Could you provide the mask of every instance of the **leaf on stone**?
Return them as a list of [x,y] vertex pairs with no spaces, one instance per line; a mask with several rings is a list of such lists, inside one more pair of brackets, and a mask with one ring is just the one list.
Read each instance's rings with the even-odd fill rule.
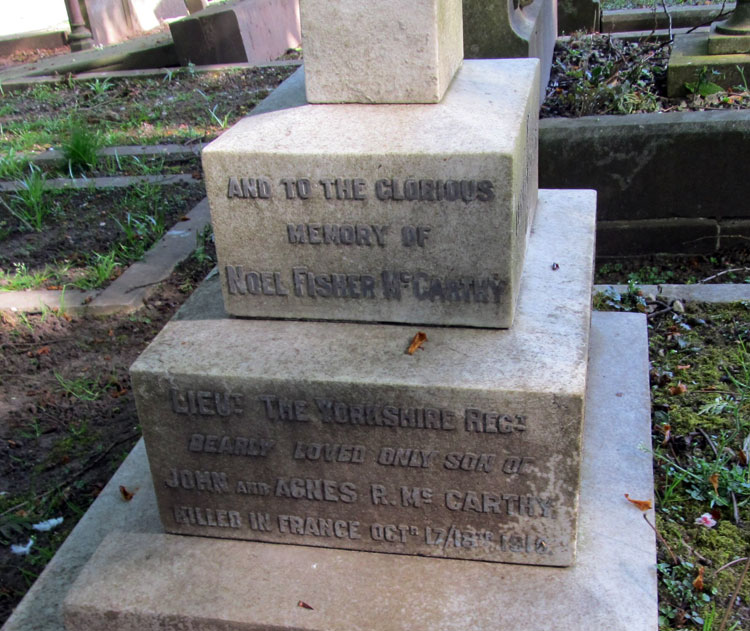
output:
[[675,386],[669,387],[668,391],[671,396],[678,396],[687,393],[687,386],[681,382],[677,382],[679,383]]
[[121,496],[124,501],[131,501],[133,498],[137,489],[133,491],[128,490],[124,485],[119,485],[119,489]]
[[714,473],[708,478],[714,490],[714,492],[718,494],[719,473]]
[[303,608],[309,610],[314,610],[314,608],[308,604],[300,600],[297,604],[298,607]]
[[703,566],[699,566],[698,570],[698,574],[692,584],[694,588],[698,591],[703,591],[704,587],[704,573],[705,569]]
[[416,333],[411,342],[406,352],[407,354],[412,355],[416,352],[416,350],[420,349],[427,340],[428,339],[426,333],[420,331]]
[[650,510],[652,507],[652,502],[649,500],[638,500],[630,498],[629,494],[625,493],[624,495],[626,499],[634,505],[640,510],[644,512]]

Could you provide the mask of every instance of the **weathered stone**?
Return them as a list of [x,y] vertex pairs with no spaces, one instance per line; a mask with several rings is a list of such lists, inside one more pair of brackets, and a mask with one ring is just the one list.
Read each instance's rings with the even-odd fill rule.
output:
[[568,565],[574,556],[593,259],[594,195],[589,191],[544,191],[529,247],[517,320],[512,329],[500,331],[437,327],[426,328],[427,342],[411,356],[405,352],[418,329],[404,326],[232,319],[221,314],[218,283],[170,323],[132,367],[133,384],[164,525],[167,532],[374,551],[546,565]]
[[601,24],[602,14],[600,0],[558,0],[558,30],[560,34],[571,34],[576,31],[597,32],[601,30]]
[[202,151],[227,311],[233,315],[499,327],[511,326],[529,226],[537,198],[538,61],[534,60],[484,60],[466,62],[440,105],[304,105],[303,75],[300,70],[274,93],[273,104],[258,109],[261,113],[244,119]]
[[[540,121],[540,187],[545,188],[577,188],[598,190],[598,221],[627,220],[719,218],[728,216],[750,218],[750,208],[736,201],[750,198],[750,178],[742,176],[742,165],[734,158],[745,153],[750,142],[750,118],[745,111],[714,111],[586,117],[578,119],[544,119]],[[614,243],[622,251],[625,244]]]
[[712,24],[708,39],[708,46],[707,51],[709,55],[720,55],[743,54],[750,53],[750,34],[744,35],[735,35],[723,34],[717,30],[717,23]]
[[513,0],[463,0],[464,24],[464,55],[466,59],[479,58],[512,58],[533,57],[539,59],[541,64],[540,100],[544,99],[545,91],[550,75],[554,46],[557,35],[557,0],[529,0],[519,3]]
[[614,256],[633,256],[658,253],[679,254],[710,253],[716,250],[718,243],[718,225],[716,221],[708,219],[655,219],[651,220],[627,221],[606,221],[597,223],[597,257]]
[[[612,33],[642,31],[650,32],[659,29],[668,29],[671,23],[672,29],[695,27],[710,23],[721,15],[722,8],[721,4],[693,6],[671,5],[667,14],[659,5],[653,5],[649,8],[633,9],[608,10],[601,15],[601,33]],[[735,3],[727,3],[723,16],[733,10]],[[559,0],[560,4],[566,0]]]
[[376,4],[357,0],[306,0],[301,3],[307,100],[312,103],[434,103],[440,101],[461,63],[463,57],[461,0],[379,0]]
[[688,93],[686,84],[698,82],[702,76],[706,76],[708,80],[724,88],[730,88],[744,83],[746,76],[750,75],[750,54],[709,54],[708,48],[709,34],[705,33],[695,33],[679,34],[675,36],[667,68],[667,92],[670,97],[682,96]]
[[[541,620],[546,631],[576,631],[583,628],[612,631],[654,631],[657,627],[656,553],[654,533],[622,493],[648,500],[653,495],[652,458],[643,447],[651,438],[646,319],[642,314],[594,313],[592,319],[580,505],[580,534],[576,564],[566,568],[503,565],[242,542],[161,535],[154,525],[156,508],[142,448],[137,448],[93,505],[98,520],[84,519],[69,538],[39,582],[45,589],[35,589],[17,609],[6,631],[28,631],[27,622],[37,631],[60,631],[59,615],[49,602],[57,603],[78,574],[64,605],[69,631],[120,631],[124,629],[181,628],[221,630],[274,629],[308,629],[312,631],[347,631],[364,628],[376,631],[471,631],[495,629],[539,631]],[[79,575],[80,563],[108,530],[121,530],[109,536]],[[141,488],[131,503],[121,502],[118,484]],[[301,600],[313,609],[296,605]]]
[[298,0],[238,0],[234,2],[211,4],[207,9],[168,24],[181,65],[191,63],[200,65],[243,62],[258,63],[275,59],[290,49],[301,45]]

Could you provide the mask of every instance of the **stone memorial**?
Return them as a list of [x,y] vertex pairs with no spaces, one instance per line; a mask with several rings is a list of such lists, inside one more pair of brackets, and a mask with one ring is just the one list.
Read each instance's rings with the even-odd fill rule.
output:
[[[589,326],[595,204],[592,193],[546,192],[537,205],[538,63],[537,59],[464,61],[439,104],[309,104],[305,84],[321,71],[313,64],[287,80],[267,102],[204,150],[203,157],[216,241],[224,306],[229,317],[170,323],[134,365],[131,373],[162,519],[167,532],[371,551],[543,565],[567,565],[574,562]],[[442,29],[424,22],[438,50],[461,36],[460,15],[449,30],[434,2],[422,2],[414,15],[429,5]],[[319,11],[349,11],[380,15],[360,3],[341,0]],[[369,91],[370,72],[348,78],[356,94]],[[317,96],[334,102],[343,98],[335,85]],[[305,40],[314,42],[322,27],[314,18]],[[443,325],[419,334],[407,324]],[[366,40],[377,52],[388,44],[374,37]],[[319,36],[335,52],[331,32]],[[388,69],[400,77],[400,65]]]
[[306,105],[302,71],[279,89],[279,99],[292,106],[247,117],[204,150],[203,157],[227,312],[239,316],[324,319],[495,327],[508,327],[512,323],[530,220],[533,215],[537,192],[538,64],[535,59],[467,61],[458,72],[449,91],[438,105]]

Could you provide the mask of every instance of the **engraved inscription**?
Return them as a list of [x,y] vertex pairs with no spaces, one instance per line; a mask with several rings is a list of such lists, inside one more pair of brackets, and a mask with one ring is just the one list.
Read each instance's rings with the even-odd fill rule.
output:
[[188,451],[199,453],[212,453],[226,455],[266,457],[276,443],[272,440],[263,438],[241,437],[210,435],[195,433],[190,436],[188,444]]
[[239,511],[185,506],[174,506],[173,511],[174,519],[177,524],[197,526],[215,527],[222,528],[240,528],[242,524]]
[[321,444],[317,443],[312,443],[296,442],[293,451],[293,458],[297,460],[301,460],[363,464],[366,449],[363,445],[334,444],[328,443]]
[[279,532],[302,536],[329,537],[344,539],[361,539],[360,529],[360,522],[316,517],[279,514],[278,519]]
[[179,488],[189,490],[204,491],[216,493],[229,493],[229,483],[225,472],[190,470],[185,469],[179,470],[172,468],[169,472],[169,476],[165,481],[165,485],[170,488]]
[[[473,202],[492,202],[495,198],[494,184],[491,180],[408,178],[409,179],[389,178],[379,179],[370,185],[364,178],[336,177],[321,178],[316,183],[309,178],[281,178],[279,182],[283,196],[288,200],[299,199],[304,201],[316,197],[321,197],[327,200],[362,201],[368,199],[370,190],[378,201],[461,202],[467,204]],[[227,198],[270,199],[274,196],[272,184],[267,178],[229,176],[227,187]]]
[[382,447],[377,459],[377,463],[381,465],[418,468],[428,468],[431,464],[438,452],[434,451],[408,448],[402,448]]
[[344,482],[340,483],[336,481],[319,479],[285,478],[280,478],[276,480],[274,496],[292,499],[302,499],[318,501],[351,503],[357,501],[357,493],[356,486],[350,482]]
[[496,457],[494,454],[454,453],[446,454],[444,463],[444,467],[449,470],[475,471],[489,473],[492,471],[493,464]]
[[375,246],[386,247],[386,237],[389,226],[385,225],[333,224],[287,224],[287,236],[289,244],[330,245],[338,245]]
[[472,408],[465,409],[465,431],[471,432],[509,434],[515,432],[522,432],[526,430],[526,417],[521,415],[511,416],[507,414],[502,414],[494,412],[484,412],[478,409]]
[[452,511],[459,511],[500,514],[511,516],[517,515],[532,517],[555,518],[553,500],[537,496],[470,491],[463,491],[451,489],[445,492],[445,507]]
[[323,423],[330,423],[373,426],[396,427],[418,429],[429,429],[449,431],[455,430],[455,416],[452,410],[431,408],[404,408],[390,405],[382,406],[362,404],[348,404],[344,402],[321,398],[314,398]]
[[217,415],[224,417],[243,412],[243,399],[241,394],[221,392],[171,388],[170,393],[171,410],[177,414],[211,416]]

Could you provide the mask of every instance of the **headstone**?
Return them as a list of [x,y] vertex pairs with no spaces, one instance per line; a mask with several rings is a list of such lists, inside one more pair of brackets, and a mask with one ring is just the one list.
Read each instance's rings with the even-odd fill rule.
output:
[[462,60],[461,0],[379,0],[375,6],[360,0],[304,0],[301,5],[304,28],[303,45],[307,77],[306,86],[307,100],[311,103],[434,103],[440,101]]
[[[331,71],[328,62],[307,67],[282,85],[269,101],[204,150],[204,165],[217,247],[223,302],[216,289],[163,330],[131,369],[162,521],[167,532],[369,551],[554,566],[571,565],[575,556],[590,312],[595,202],[592,192],[544,192],[537,206],[538,61],[531,59],[465,61],[439,103],[306,103],[304,83]],[[390,27],[417,33],[408,18],[448,2],[389,3]],[[320,9],[352,10],[366,24],[383,14],[382,8],[340,0]],[[460,40],[461,22],[447,21],[447,31],[424,22],[427,42]],[[394,77],[409,66],[409,47],[386,64]],[[315,37],[330,38],[314,19],[304,47],[315,49]],[[368,41],[374,48],[386,46],[378,30]],[[360,87],[369,84],[367,76],[354,76]],[[341,100],[335,89],[325,99]]]
[[212,3],[205,9],[168,24],[181,65],[189,64],[204,65],[227,63],[260,63],[275,59],[291,48],[299,47],[301,39],[300,33],[298,0],[237,0],[226,3]]
[[541,61],[540,100],[543,100],[551,70],[552,58],[557,32],[557,0],[463,0],[464,38],[464,55],[467,59],[482,58],[506,58],[535,57]]
[[571,34],[577,31],[593,32],[597,32],[601,30],[601,17],[602,15],[601,4],[599,0],[557,0],[558,8],[558,29],[560,34]]
[[227,309],[231,315],[497,327],[510,327],[514,314],[528,229],[536,202],[537,183],[538,73],[536,60],[466,61],[441,103],[426,105],[304,105],[304,76],[302,71],[278,91],[278,98],[298,106],[246,117],[202,152]]

